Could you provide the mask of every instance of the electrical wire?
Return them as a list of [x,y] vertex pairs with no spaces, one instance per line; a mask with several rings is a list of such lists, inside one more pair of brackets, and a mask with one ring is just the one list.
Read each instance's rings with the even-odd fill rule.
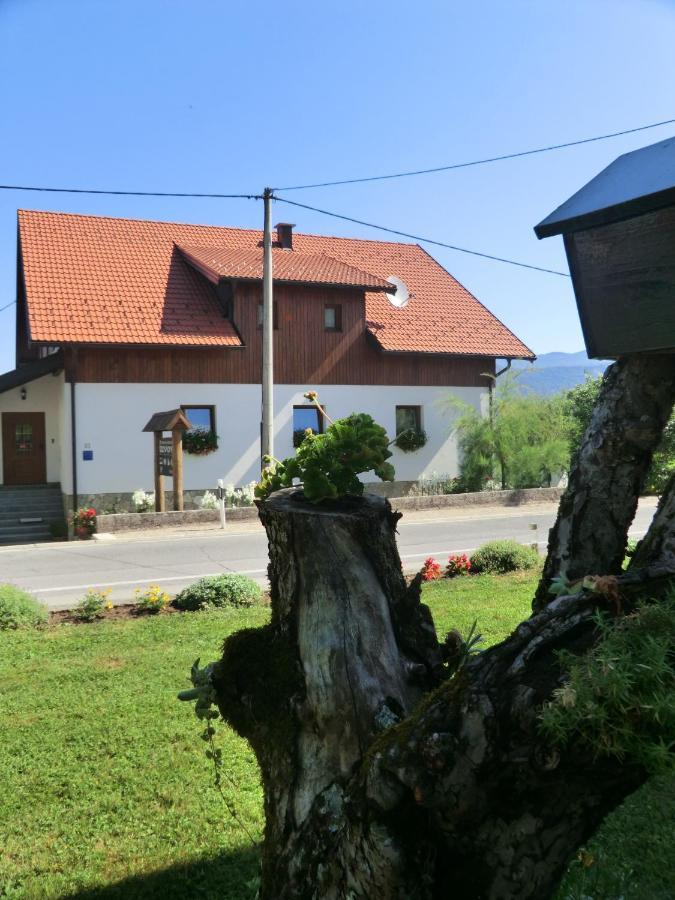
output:
[[262,199],[262,195],[254,194],[197,193],[185,192],[170,192],[136,191],[93,189],[68,188],[14,185],[0,185],[0,190],[9,190],[43,192],[124,196],[161,197],[186,198],[238,199]]
[[569,278],[569,274],[564,272],[534,265],[470,249],[433,239],[424,237],[388,227],[372,223],[342,214],[336,213],[284,198],[274,194],[274,200],[331,217],[339,219],[413,240],[417,242],[438,246],[459,252],[519,267],[554,275]]
[[604,140],[635,133],[674,123],[675,118],[611,133],[543,147],[480,159],[435,167],[388,174],[289,186],[274,189],[281,191],[288,191],[362,183],[394,179],[442,172],[481,165],[543,153]]
[[2,307],[0,307],[0,313],[8,309],[16,303],[16,300],[14,300]]

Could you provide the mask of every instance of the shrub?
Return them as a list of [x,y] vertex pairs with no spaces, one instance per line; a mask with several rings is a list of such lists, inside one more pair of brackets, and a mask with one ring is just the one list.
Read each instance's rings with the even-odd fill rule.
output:
[[567,652],[559,653],[559,661],[568,674],[565,683],[553,692],[553,701],[544,706],[540,723],[543,733],[557,746],[584,744],[597,757],[614,757],[629,767],[645,767],[650,774],[675,771],[675,759],[671,749],[675,743],[675,658],[672,650],[675,639],[675,592],[671,591],[659,604],[642,604],[635,613],[616,620],[598,614],[595,619],[601,639],[586,655],[579,657]]
[[465,574],[471,574],[472,568],[471,562],[466,554],[451,554],[448,559],[448,562],[446,568],[446,577],[453,577]]
[[144,591],[140,588],[135,589],[136,601],[136,606],[139,611],[154,613],[158,613],[168,605],[170,598],[168,594],[161,589],[159,585],[151,585]]
[[218,499],[215,493],[207,490],[199,500],[197,501],[201,509],[208,510],[213,510],[218,508]]
[[89,588],[86,593],[73,612],[74,616],[82,621],[91,622],[100,617],[103,613],[103,609],[111,609],[114,605],[107,599],[112,589],[102,591]]
[[13,585],[3,583],[0,587],[0,630],[37,627],[47,623],[49,616],[47,608],[33,597],[24,591]]
[[487,573],[498,574],[533,568],[540,563],[539,553],[534,548],[520,544],[513,540],[497,540],[486,543],[471,556],[470,562],[472,570],[476,573]]
[[155,504],[155,496],[154,492],[146,492],[140,488],[132,494],[132,503],[136,511],[140,513],[146,512],[152,510]]
[[262,590],[256,582],[246,576],[234,574],[224,575],[208,576],[202,578],[179,593],[174,600],[174,605],[183,610],[199,610],[210,607],[249,607],[262,598]]
[[421,571],[421,575],[423,582],[441,579],[442,575],[441,566],[433,557],[429,557],[425,561]]
[[64,521],[54,521],[49,524],[49,531],[53,540],[65,540],[68,536],[68,524]]
[[239,488],[235,488],[233,484],[226,484],[223,489],[225,494],[226,505],[229,507],[244,507],[253,506],[255,499],[255,492],[256,482],[254,481]]

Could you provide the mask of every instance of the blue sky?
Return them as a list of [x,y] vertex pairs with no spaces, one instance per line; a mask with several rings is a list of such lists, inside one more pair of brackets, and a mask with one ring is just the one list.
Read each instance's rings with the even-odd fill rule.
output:
[[[235,0],[0,0],[0,98],[4,134],[0,146],[0,182],[139,190],[258,192],[266,185],[283,185],[433,166],[566,141],[675,117],[675,4],[661,0],[475,0],[471,3],[386,0],[239,2]],[[414,233],[551,268],[567,268],[560,237],[538,242],[531,228],[620,153],[675,134],[675,125],[649,132],[524,159],[423,177],[293,193],[293,199]],[[582,342],[570,280],[519,269],[431,247],[431,253],[537,352],[580,350]],[[261,226],[262,206],[254,201],[93,197],[1,191],[0,196],[0,307],[15,297],[16,211],[18,207],[253,227]],[[365,228],[277,205],[275,219],[295,221],[299,230],[330,234],[378,237]],[[0,372],[14,364],[14,309],[0,313]]]

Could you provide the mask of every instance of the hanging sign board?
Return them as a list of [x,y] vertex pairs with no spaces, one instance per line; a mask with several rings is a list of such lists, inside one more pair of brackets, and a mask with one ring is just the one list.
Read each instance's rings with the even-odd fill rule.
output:
[[169,476],[173,476],[172,442],[172,438],[160,437],[158,444],[158,459],[159,471],[161,475]]

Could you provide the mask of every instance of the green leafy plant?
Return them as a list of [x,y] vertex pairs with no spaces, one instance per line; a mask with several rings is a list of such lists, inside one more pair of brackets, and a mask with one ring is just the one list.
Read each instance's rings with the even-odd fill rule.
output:
[[212,680],[216,663],[209,663],[201,669],[199,657],[191,667],[190,677],[193,687],[178,693],[178,700],[195,703],[194,711],[197,718],[205,722],[205,728],[200,737],[207,743],[206,757],[212,761],[214,770],[214,783],[230,814],[251,842],[257,846],[251,832],[241,818],[230,796],[225,793],[222,786],[223,777],[227,780],[236,793],[239,788],[223,767],[222,749],[216,747],[214,741],[216,730],[213,723],[220,717],[217,705],[217,696]]
[[361,496],[364,486],[357,476],[361,473],[371,471],[383,481],[394,480],[394,467],[387,461],[391,454],[386,431],[367,414],[354,414],[336,421],[330,420],[318,403],[317,392],[311,391],[303,395],[318,407],[330,423],[324,434],[307,434],[297,450],[296,456],[281,461],[268,458],[260,481],[256,487],[256,497],[264,499],[275,491],[301,482],[306,497],[312,504],[349,495]]
[[661,602],[641,605],[635,613],[618,620],[599,614],[595,617],[601,640],[592,650],[581,658],[564,651],[559,654],[560,665],[568,673],[565,683],[555,691],[553,699],[543,710],[540,722],[542,732],[558,746],[583,743],[597,756],[610,756],[644,767],[652,774],[675,770],[675,718],[675,589]]
[[400,432],[396,437],[395,442],[396,446],[404,452],[413,452],[425,446],[427,442],[427,437],[426,432],[422,429],[417,429],[411,428]]
[[142,612],[157,613],[164,609],[168,604],[170,600],[169,595],[161,589],[159,585],[150,585],[145,591],[140,588],[135,589],[136,602],[135,600],[137,610]]
[[513,540],[495,540],[485,544],[476,551],[470,558],[470,565],[473,573],[480,573],[501,574],[521,570],[531,569],[541,562],[538,552],[533,548],[520,544]]
[[467,554],[450,554],[445,572],[446,577],[450,578],[462,575],[467,575],[472,574],[472,566]]
[[68,535],[68,524],[64,521],[54,521],[49,524],[49,533],[53,540],[57,541],[66,539]]
[[262,599],[262,589],[256,582],[244,575],[230,574],[214,576],[206,576],[184,589],[175,597],[173,602],[176,607],[185,610],[199,610],[208,608],[227,607],[250,607]]
[[218,449],[218,436],[215,432],[202,428],[197,428],[184,432],[182,441],[184,452],[194,455],[208,455]]
[[6,630],[24,628],[32,628],[44,625],[48,622],[49,614],[46,607],[28,593],[13,585],[3,583],[0,587],[0,630]]
[[108,599],[112,589],[100,590],[89,588],[86,593],[73,612],[74,617],[82,621],[91,622],[102,616],[105,609],[113,609],[113,604]]

